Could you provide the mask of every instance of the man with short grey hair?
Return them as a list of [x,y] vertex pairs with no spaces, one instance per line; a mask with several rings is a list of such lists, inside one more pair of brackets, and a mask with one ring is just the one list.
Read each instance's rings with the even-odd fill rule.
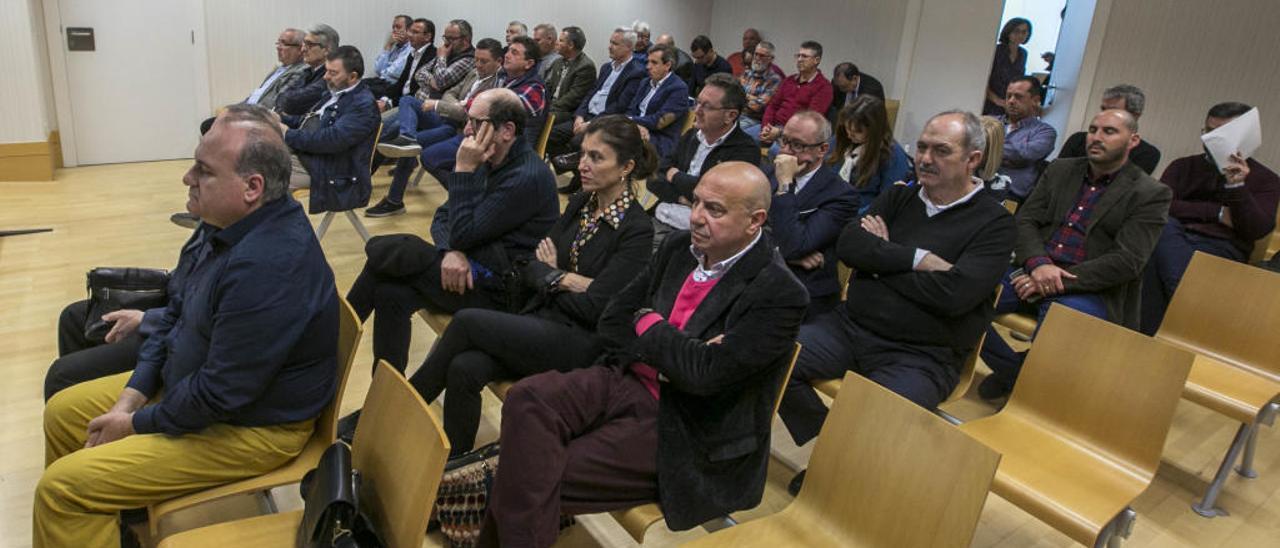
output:
[[546,82],[551,67],[561,56],[557,49],[558,34],[554,25],[546,23],[535,25],[533,37],[538,46],[539,51],[538,78]]
[[651,41],[650,26],[646,21],[635,20],[629,28],[636,34],[633,46],[633,57],[637,60],[643,63],[647,61],[649,48],[652,46]]
[[515,38],[519,36],[527,36],[528,32],[528,26],[522,22],[517,20],[512,20],[507,26],[505,32],[505,41],[507,45],[510,45]]
[[[1119,109],[1129,112],[1136,122],[1145,111],[1145,94],[1140,88],[1127,84],[1120,84],[1106,89],[1103,93],[1100,110]],[[1162,157],[1160,150],[1143,138],[1129,154],[1129,160],[1139,166],[1146,174],[1153,175]],[[1081,131],[1068,136],[1059,153],[1057,158],[1074,158],[1086,156],[1086,131]]]
[[[978,117],[969,112],[951,111],[930,118],[917,142],[915,159],[920,185],[912,186],[895,185],[880,195],[860,221],[847,223],[836,245],[836,255],[856,273],[849,282],[846,303],[802,326],[797,341],[803,346],[778,411],[796,443],[802,445],[818,435],[828,411],[809,383],[819,380],[840,378],[848,371],[856,372],[925,408],[934,409],[956,386],[965,356],[973,350],[992,318],[993,291],[1006,269],[1016,240],[1014,219],[973,174],[982,161],[983,132]],[[803,471],[790,483],[792,493],[799,492]]]
[[182,249],[175,275],[183,278],[140,351],[133,371],[76,384],[51,397],[44,411],[45,470],[34,492],[33,543],[35,547],[120,546],[119,512],[269,472],[297,457],[311,436],[317,415],[335,398],[340,307],[332,273],[304,211],[284,194],[290,171],[289,154],[271,115],[262,106],[241,104],[228,107],[200,140],[193,165],[183,178],[189,210],[203,221]]
[[302,60],[311,68],[303,80],[297,81],[289,88],[280,91],[275,104],[275,110],[285,114],[302,115],[319,99],[326,89],[324,78],[326,57],[340,46],[338,31],[323,23],[315,25],[307,31],[302,42]]

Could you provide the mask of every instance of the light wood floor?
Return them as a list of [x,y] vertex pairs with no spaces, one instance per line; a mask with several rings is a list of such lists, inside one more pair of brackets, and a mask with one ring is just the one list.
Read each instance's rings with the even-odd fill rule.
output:
[[[84,297],[84,273],[95,265],[172,267],[188,231],[168,223],[169,214],[182,209],[186,194],[179,181],[189,162],[175,161],[59,170],[56,183],[0,183],[0,229],[52,227],[53,233],[0,238],[0,379],[0,418],[5,428],[0,443],[0,546],[30,546],[31,495],[42,469],[41,388],[45,370],[56,355],[55,322],[63,305]],[[1270,427],[1262,429],[1256,464],[1261,477],[1253,480],[1232,476],[1219,502],[1231,515],[1206,521],[1188,508],[1209,482],[1238,425],[1185,401],[1179,407],[1156,482],[1135,504],[1139,519],[1129,545],[1137,547],[1196,546],[1280,546],[1280,442]],[[973,544],[982,547],[1069,546],[1071,541],[1001,499],[990,496]],[[761,507],[737,515],[740,521],[776,512],[791,501],[784,488],[792,473],[789,467],[805,461],[809,448],[794,448],[780,424],[775,424],[774,453],[767,490]],[[411,232],[426,236],[433,208],[445,195],[428,176],[420,189],[410,189],[408,215],[364,221],[373,234]],[[339,216],[322,243],[343,292],[349,287],[364,261],[361,242],[349,224]],[[559,546],[629,546],[635,544],[606,516],[588,516],[562,539]],[[359,407],[370,383],[371,339],[367,330],[343,402],[343,413]],[[232,501],[214,508],[200,508],[174,521],[176,527],[254,511],[249,501]],[[706,534],[700,530],[672,534],[660,525],[650,530],[647,545],[671,545]],[[435,335],[421,322],[416,321],[410,363],[420,364]],[[995,411],[972,396],[949,409],[963,419],[975,418]],[[497,401],[488,396],[480,443],[495,439],[499,415]],[[297,507],[296,488],[284,488],[277,491],[283,508]],[[375,177],[375,199],[385,193],[387,175]]]

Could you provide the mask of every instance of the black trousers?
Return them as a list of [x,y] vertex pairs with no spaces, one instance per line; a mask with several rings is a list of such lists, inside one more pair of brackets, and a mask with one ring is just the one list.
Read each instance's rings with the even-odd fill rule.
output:
[[948,396],[957,383],[961,357],[952,348],[911,345],[885,339],[859,326],[848,318],[845,307],[841,306],[801,326],[798,340],[802,349],[785,391],[779,413],[797,445],[801,445],[818,435],[829,411],[809,382],[843,377],[847,371],[853,371],[931,411]]
[[478,546],[527,547],[549,547],[556,541],[560,513],[576,515],[628,508],[657,500],[658,403],[637,377],[624,369],[599,366],[564,373],[548,372],[524,379],[512,388],[503,406],[500,465],[490,493],[490,503],[478,542]]
[[457,312],[420,369],[409,380],[426,402],[432,402],[447,388],[444,404],[444,427],[452,448],[452,456],[462,455],[473,447],[481,413],[482,391],[488,383],[498,380],[514,380],[551,370],[564,371],[590,366],[603,349],[603,345],[595,335],[581,328],[534,316],[471,308]]
[[347,298],[362,322],[375,312],[373,331],[375,360],[384,359],[403,374],[406,368],[411,337],[411,321],[413,313],[422,309],[444,313],[453,313],[466,308],[486,308],[495,309],[504,305],[499,281],[475,280],[474,288],[461,295],[446,291],[441,286],[440,265],[445,252],[439,252],[425,272],[419,278],[395,278],[375,273],[366,265],[350,289]]
[[59,391],[79,383],[131,370],[135,367],[142,339],[137,333],[114,343],[106,344],[84,338],[84,330],[88,308],[88,300],[72,302],[64,308],[59,318],[58,333],[59,358],[52,363],[45,376],[44,395],[46,401]]
[[552,126],[552,130],[549,136],[546,150],[547,156],[554,156],[577,151],[581,148],[582,134],[577,135],[573,134],[574,117],[570,117],[566,120],[559,120]]

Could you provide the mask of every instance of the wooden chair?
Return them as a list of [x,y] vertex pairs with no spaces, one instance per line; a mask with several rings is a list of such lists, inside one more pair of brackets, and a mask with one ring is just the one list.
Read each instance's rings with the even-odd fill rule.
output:
[[1258,264],[1264,261],[1276,252],[1275,248],[1280,245],[1280,208],[1278,208],[1276,219],[1276,225],[1272,232],[1256,241],[1252,252],[1248,260],[1248,264]]
[[548,113],[543,127],[539,135],[534,151],[538,158],[544,158],[546,149],[550,134],[555,123],[556,117],[555,113]]
[[1274,339],[1280,330],[1280,276],[1273,272],[1196,251],[1176,291],[1155,338],[1195,353],[1195,360],[1183,393],[1184,398],[1240,422],[1239,429],[1203,499],[1192,507],[1205,518],[1225,514],[1215,503],[1232,466],[1244,451],[1238,473],[1247,478],[1257,477],[1252,465],[1256,436],[1261,424],[1271,425],[1280,407],[1280,347]]
[[681,136],[691,130],[694,126],[695,120],[695,112],[691,109],[688,113],[685,119],[682,124],[680,132]]
[[315,467],[323,453],[336,439],[336,428],[342,396],[363,331],[362,324],[353,308],[345,299],[339,297],[340,307],[337,364],[338,368],[336,390],[332,400],[317,417],[313,433],[300,454],[287,464],[263,475],[192,493],[152,505],[148,509],[150,538],[159,539],[161,520],[169,514],[229,496],[256,493],[262,497],[263,506],[274,513],[275,505],[269,492],[272,488],[299,482],[304,474]]
[[964,423],[959,428],[1003,454],[992,491],[1085,546],[1115,546],[1131,532],[1136,515],[1128,505],[1152,483],[1178,401],[1194,357],[1189,352],[1060,305],[1052,306],[1030,351],[1007,405],[998,414]]
[[[346,210],[342,212],[361,237],[363,241],[367,242],[371,237],[368,231],[362,222],[353,210]],[[322,219],[320,224],[317,228],[317,239],[322,240],[337,213],[336,211],[327,211]],[[374,134],[373,146],[371,150],[370,165],[372,165],[374,155],[377,151],[383,126],[381,120]],[[310,188],[299,188],[292,191],[293,196],[298,199],[310,192]]]
[[886,99],[885,104],[888,126],[891,129],[895,127],[896,119],[898,113],[900,109],[900,101],[896,99]]
[[[651,526],[664,518],[661,508],[656,502],[631,508],[610,512],[611,515],[637,543],[643,544],[646,531]],[[775,401],[773,414],[776,414],[779,407],[789,379],[801,349],[801,345],[796,343],[791,359],[784,375],[779,393]],[[734,524],[732,518],[727,517],[723,518],[730,524]]]
[[[391,548],[419,548],[425,540],[427,525],[450,448],[449,443],[438,420],[408,381],[386,362],[379,360],[352,446],[352,467],[361,473],[362,485],[359,495],[360,508],[368,515],[384,542]],[[192,530],[165,539],[159,547],[292,546],[304,511],[299,511],[255,517]]]
[[[967,357],[962,367],[957,384],[949,395],[939,406],[961,399],[968,391],[977,372],[977,364],[981,361],[980,354],[986,335],[985,331],[977,341],[976,345]],[[843,379],[828,379],[812,383],[813,388],[835,400],[843,384]],[[938,407],[932,411],[945,420],[955,425],[961,424],[961,420]],[[997,286],[993,303],[998,303],[1003,287]],[[842,262],[840,268],[845,268]]]
[[720,531],[686,544],[691,547],[792,546],[931,547],[939,546],[969,547],[1001,455],[910,402],[851,371],[844,379],[845,388],[835,402],[813,450],[807,481],[796,499],[781,512]]

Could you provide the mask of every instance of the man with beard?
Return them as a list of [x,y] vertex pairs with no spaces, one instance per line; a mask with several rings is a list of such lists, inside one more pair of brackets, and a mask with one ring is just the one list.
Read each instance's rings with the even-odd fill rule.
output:
[[[360,80],[364,70],[363,58],[356,47],[342,46],[327,57],[325,79],[327,90],[306,116],[283,116],[280,120],[285,142],[292,151],[291,189],[324,184],[354,184],[361,188],[366,202],[371,188],[369,163],[373,138],[379,123],[379,115],[373,96]],[[327,211],[317,203],[327,193],[312,193],[312,211]]]
[[[1124,110],[1105,110],[1096,115],[1088,127],[1087,158],[1060,159],[1050,164],[1018,213],[1014,271],[1005,277],[997,314],[1025,310],[1041,321],[1054,302],[1132,329],[1138,329],[1140,288],[1143,269],[1166,223],[1173,192],[1128,160],[1128,154],[1140,141],[1136,118]],[[1011,391],[1026,353],[1015,353],[1001,337],[989,328],[981,355],[994,372],[979,387],[979,395],[988,400],[999,400]]]
[[755,46],[754,53],[750,66],[737,77],[747,97],[747,103],[740,119],[740,124],[743,129],[756,128],[760,126],[766,108],[779,87],[784,76],[777,71],[772,70],[775,53],[775,47],[771,42],[761,41]]

